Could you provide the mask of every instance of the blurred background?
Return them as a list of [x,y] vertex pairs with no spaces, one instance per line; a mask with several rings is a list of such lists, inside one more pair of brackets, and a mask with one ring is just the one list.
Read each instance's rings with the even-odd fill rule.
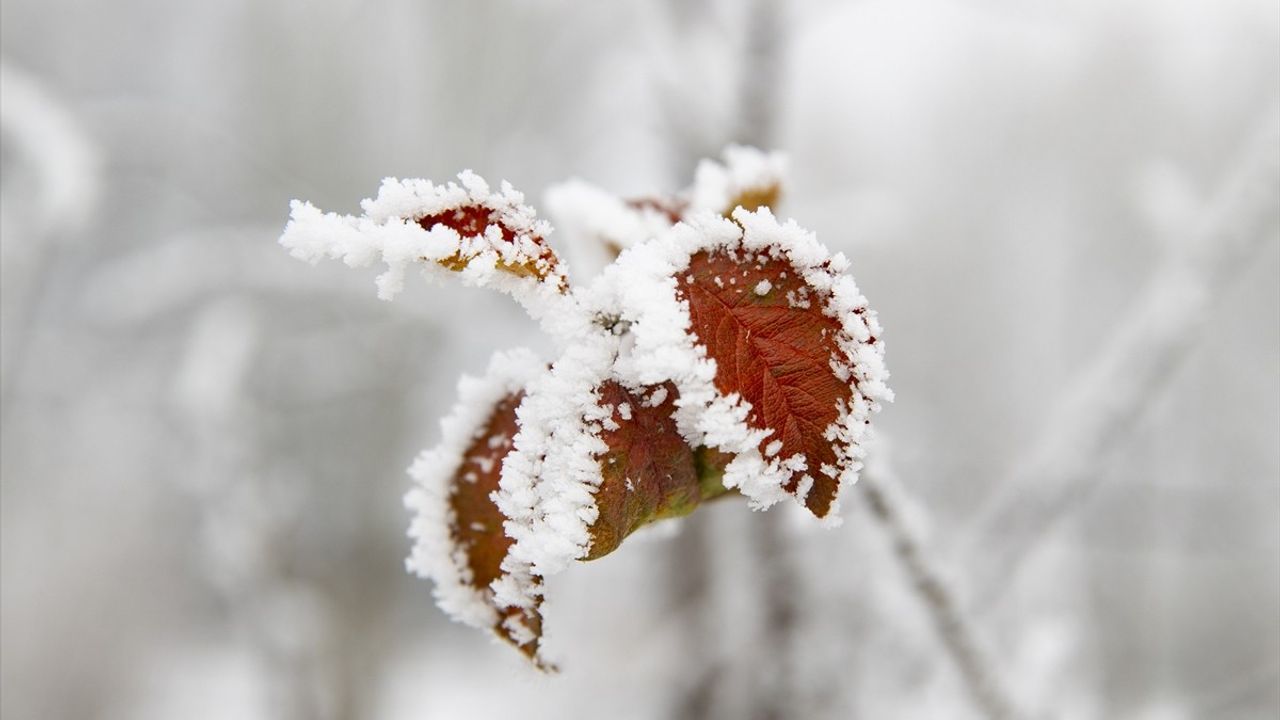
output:
[[[2,454],[0,708],[4,718],[983,718],[1276,718],[1280,710],[1280,255],[1276,169],[1280,161],[1280,7],[1272,0],[959,0],[571,2],[555,0],[317,2],[4,0],[0,20]],[[437,438],[460,372],[479,372],[493,349],[548,345],[506,297],[415,282],[394,304],[376,301],[371,271],[295,263],[275,244],[293,197],[349,213],[387,176],[447,178],[464,168],[511,181],[536,204],[550,183],[577,176],[624,195],[674,191],[731,140],[788,152],[792,178],[781,210],[846,255],[883,323],[897,401],[880,415],[872,468],[893,512],[851,493],[840,529],[820,529],[789,507],[761,515],[727,502],[631,539],[622,551],[552,579],[547,627],[564,672],[539,678],[508,648],[444,619],[426,584],[405,574],[407,464]]]

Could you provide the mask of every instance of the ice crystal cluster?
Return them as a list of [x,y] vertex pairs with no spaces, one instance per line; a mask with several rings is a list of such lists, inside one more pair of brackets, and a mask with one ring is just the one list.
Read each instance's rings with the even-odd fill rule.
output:
[[558,357],[541,358],[525,348],[496,353],[482,377],[464,377],[439,445],[423,452],[409,470],[415,482],[405,501],[412,512],[410,570],[434,581],[437,602],[453,619],[495,632],[543,668],[550,666],[541,647],[543,579],[574,563],[607,555],[636,529],[657,520],[685,515],[712,498],[738,496],[759,510],[791,497],[825,522],[837,523],[841,493],[856,479],[871,415],[888,399],[880,326],[848,271],[848,259],[827,249],[793,221],[779,221],[771,210],[781,195],[783,159],[750,148],[729,147],[721,162],[703,161],[691,187],[673,197],[626,200],[576,180],[547,193],[558,223],[576,244],[597,247],[615,258],[590,284],[572,284],[565,264],[548,242],[553,228],[506,182],[496,191],[474,173],[462,171],[456,183],[387,179],[359,217],[326,213],[296,200],[280,242],[296,257],[313,262],[330,257],[354,266],[386,263],[377,283],[379,297],[390,299],[400,290],[408,267],[509,293],[556,339]]

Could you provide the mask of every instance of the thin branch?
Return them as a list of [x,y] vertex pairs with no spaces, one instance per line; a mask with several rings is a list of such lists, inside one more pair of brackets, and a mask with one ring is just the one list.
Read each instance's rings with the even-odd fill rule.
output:
[[739,124],[734,137],[739,142],[765,149],[773,139],[777,114],[775,106],[779,96],[783,34],[781,30],[784,19],[777,0],[754,0],[748,15],[743,60],[738,88]]
[[[791,673],[795,630],[804,580],[796,575],[785,546],[781,513],[773,512],[761,519],[751,538],[760,573],[759,593],[765,606],[760,640],[761,656],[753,659],[763,675],[752,683],[754,697],[750,705],[755,716],[767,720],[785,717],[795,687]],[[677,716],[688,720],[716,716],[716,694],[727,670],[723,662],[709,653],[706,643],[709,609],[705,606],[710,596],[708,575],[713,571],[714,549],[705,529],[696,520],[682,533],[677,549],[680,560],[672,574],[672,591],[685,607],[684,619],[689,652],[700,660],[696,678],[676,702]],[[746,11],[747,36],[742,49],[735,125],[726,132],[736,142],[767,148],[772,141],[779,81],[781,46],[785,39],[781,8],[776,0],[755,0]],[[672,132],[674,164],[682,171],[685,162],[704,155],[690,126],[678,127],[675,103],[668,96],[668,113],[677,132]],[[685,8],[686,2],[673,3],[673,37],[679,30],[675,22],[680,13],[695,13],[698,21],[708,22],[709,7],[701,5]]]
[[[761,674],[753,684],[755,696],[750,704],[753,716],[762,720],[778,720],[787,717],[796,700],[794,671],[797,623],[808,586],[805,579],[796,572],[784,533],[785,515],[776,511],[765,515],[753,530],[752,541],[759,570],[759,593],[764,606],[760,640],[761,656],[756,661]],[[738,91],[738,126],[734,131],[735,140],[765,149],[772,144],[779,93],[783,44],[786,40],[782,9],[775,0],[755,0],[748,8]]]
[[801,606],[808,590],[808,582],[795,571],[795,560],[790,554],[784,527],[787,517],[776,509],[760,518],[752,531],[752,543],[759,569],[759,593],[764,605],[761,634],[758,646],[762,657],[757,658],[760,675],[753,684],[756,696],[752,703],[753,717],[762,720],[782,720],[789,717],[790,709],[797,705],[794,671],[797,648],[796,635]]
[[[7,415],[37,324],[41,305],[48,286],[47,277],[57,260],[57,243],[81,231],[93,213],[101,187],[99,152],[70,106],[58,98],[45,82],[5,61],[0,61],[0,81],[5,101],[0,107],[0,131],[10,152],[28,166],[32,176],[6,185],[0,223],[4,230],[0,245],[0,318],[4,341],[0,343],[0,411]],[[34,196],[26,197],[22,190],[29,185],[35,188]]]
[[973,587],[982,594],[974,608],[985,608],[997,601],[1051,530],[1101,482],[1106,462],[1127,444],[1137,423],[1168,386],[1193,349],[1201,343],[1213,318],[1210,309],[1231,287],[1234,280],[1273,240],[1280,203],[1280,105],[1272,105],[1255,135],[1250,138],[1203,221],[1187,241],[1179,245],[1065,396],[1062,405],[1001,488],[965,544],[968,556],[979,560]]
[[939,639],[978,708],[991,720],[1010,720],[1023,717],[978,637],[977,632],[962,611],[956,593],[929,556],[918,533],[905,519],[904,506],[908,502],[885,458],[879,457],[869,462],[856,486],[865,500],[870,513],[891,545],[894,557],[932,620]]

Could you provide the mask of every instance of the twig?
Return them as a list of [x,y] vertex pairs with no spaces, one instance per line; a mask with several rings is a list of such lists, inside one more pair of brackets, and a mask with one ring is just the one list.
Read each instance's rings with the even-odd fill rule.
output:
[[878,528],[883,532],[891,544],[894,556],[931,618],[943,647],[955,666],[975,703],[990,720],[1011,720],[1021,717],[1009,692],[1002,682],[991,660],[978,640],[976,632],[961,610],[956,594],[925,551],[924,544],[912,526],[904,520],[903,505],[907,502],[885,458],[877,457],[867,464],[857,485]]
[[[752,659],[755,666],[762,669],[762,678],[752,684],[754,697],[749,705],[756,717],[768,720],[786,717],[794,686],[791,676],[792,648],[803,588],[787,555],[780,512],[766,514],[753,530],[752,539],[760,578],[759,594],[765,606],[760,641],[760,656]],[[742,48],[737,103],[737,125],[728,131],[734,141],[767,149],[772,139],[778,89],[780,46],[784,39],[780,5],[774,0],[755,0],[746,11],[747,36]],[[681,560],[673,575],[673,590],[682,602],[690,651],[699,658],[701,666],[693,683],[676,703],[678,716],[687,720],[716,716],[716,694],[726,670],[720,659],[708,654],[704,641],[707,633],[709,586],[707,575],[713,571],[713,546],[696,520],[683,532],[677,548]],[[704,153],[693,151],[699,144],[688,126],[681,132],[673,132],[676,164]],[[684,7],[685,3],[674,3],[671,7],[673,24],[680,12],[706,15],[710,10],[704,6]]]
[[[779,720],[786,717],[795,705],[795,679],[792,675],[795,661],[797,624],[807,587],[805,579],[797,573],[784,536],[785,515],[776,511],[763,516],[751,534],[759,571],[759,596],[763,599],[764,611],[760,642],[761,654],[756,663],[762,674],[753,685],[756,696],[751,705],[754,717],[764,720]],[[782,9],[775,0],[755,0],[748,11],[738,91],[738,126],[734,132],[736,141],[764,148],[772,144],[779,91],[782,49],[784,40]]]
[[776,0],[756,0],[752,4],[747,20],[744,54],[739,83],[739,126],[735,133],[737,141],[764,149],[773,137],[777,113],[775,107],[779,97],[781,45],[783,41],[782,26],[782,12]]
[[57,260],[56,245],[81,230],[93,212],[99,192],[100,174],[98,151],[69,106],[58,99],[42,80],[6,62],[0,62],[0,83],[6,100],[0,107],[0,129],[10,150],[32,169],[35,197],[6,192],[3,217],[4,237],[0,244],[0,298],[4,299],[0,315],[3,338],[0,348],[0,412],[7,415],[12,405],[9,401],[21,374],[38,321],[42,299],[48,287],[47,277]]
[[786,516],[776,509],[760,518],[751,532],[759,570],[759,593],[764,605],[761,634],[758,644],[760,656],[754,659],[759,676],[753,684],[756,696],[752,703],[753,717],[759,720],[784,720],[797,702],[794,673],[797,623],[808,586],[806,580],[797,573],[784,535]]
[[719,660],[707,651],[711,640],[709,607],[712,546],[706,525],[706,517],[687,521],[676,541],[667,583],[670,608],[664,615],[675,619],[681,626],[681,654],[695,669],[695,676],[687,687],[677,695],[672,714],[674,720],[700,720],[711,717],[721,670]]
[[1272,105],[1214,200],[1206,217],[1189,239],[1177,247],[1065,397],[1059,410],[1001,488],[963,547],[977,562],[973,588],[982,594],[973,607],[981,609],[996,603],[1057,522],[1091,493],[1105,475],[1099,469],[1126,444],[1139,420],[1165,389],[1192,350],[1200,343],[1212,319],[1210,309],[1229,289],[1233,280],[1271,240],[1280,206],[1280,105]]

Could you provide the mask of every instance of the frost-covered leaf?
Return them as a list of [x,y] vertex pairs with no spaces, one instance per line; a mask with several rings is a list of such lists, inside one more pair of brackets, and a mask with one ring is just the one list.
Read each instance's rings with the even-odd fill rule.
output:
[[[470,585],[484,597],[486,602],[493,603],[491,584],[501,576],[501,565],[513,542],[504,529],[505,518],[494,503],[491,495],[498,490],[502,461],[513,446],[513,438],[517,431],[516,410],[524,395],[519,393],[505,397],[493,410],[488,423],[476,435],[462,457],[462,463],[452,478],[452,492],[449,502],[452,519],[450,534],[457,552],[462,553],[470,573]],[[542,632],[539,602],[529,607],[498,607],[499,616],[493,627],[495,633],[517,647],[531,659],[536,658]]]
[[888,399],[878,322],[855,285],[842,255],[832,256],[812,235],[792,223],[779,224],[767,209],[752,212],[739,208],[730,220],[707,214],[696,216],[622,257],[604,280],[616,285],[623,316],[632,322],[635,349],[618,363],[620,373],[640,383],[674,380],[685,402],[683,426],[689,442],[715,447],[734,457],[725,469],[724,485],[741,489],[757,507],[766,507],[790,494],[821,518],[831,516],[841,487],[855,480],[865,427],[881,399]]
[[[800,497],[817,516],[826,515],[837,491],[840,460],[825,430],[838,421],[841,410],[852,402],[853,386],[831,370],[832,359],[845,366],[850,361],[836,342],[841,329],[837,320],[824,314],[816,294],[787,260],[774,258],[766,252],[737,252],[717,248],[693,254],[686,272],[677,281],[678,296],[689,304],[692,332],[717,366],[715,385],[723,395],[737,394],[752,406],[746,417],[750,426],[774,430],[761,444],[763,454],[786,462],[804,459],[804,470],[795,469],[785,481],[784,490]],[[799,486],[805,477],[809,478],[808,488]]]
[[361,217],[322,212],[309,203],[294,201],[291,206],[291,217],[279,241],[297,258],[313,262],[323,258],[339,259],[352,266],[367,266],[380,259],[389,267],[378,279],[379,296],[388,300],[402,289],[405,270],[412,264],[459,274],[466,283],[491,286],[511,294],[539,317],[569,288],[565,268],[547,242],[551,225],[537,219],[534,209],[523,203],[523,195],[504,182],[495,193],[483,179],[467,170],[458,175],[461,185],[450,182],[439,186],[427,180],[384,179],[376,198],[363,200]]
[[406,504],[417,513],[409,534],[417,540],[407,564],[410,570],[436,581],[435,595],[441,608],[458,620],[477,627],[489,628],[533,659],[537,658],[542,621],[537,600],[522,606],[499,605],[490,586],[502,575],[501,566],[513,543],[504,528],[506,519],[491,497],[499,486],[503,461],[512,448],[518,428],[516,411],[524,396],[523,386],[544,366],[527,350],[496,355],[484,379],[464,378],[460,385],[460,400],[452,415],[443,422],[444,436],[440,445],[422,454],[410,470],[418,484],[406,497]]
[[607,381],[600,390],[601,403],[610,411],[600,435],[608,449],[598,459],[603,479],[595,494],[598,517],[590,527],[592,541],[587,559],[597,559],[615,550],[626,536],[650,522],[690,514],[702,502],[726,492],[716,473],[700,472],[699,458],[678,431],[673,416],[677,389],[669,382],[634,393],[616,381]]
[[728,217],[739,205],[748,210],[777,207],[784,186],[785,158],[779,153],[766,153],[754,148],[736,145],[727,147],[721,160],[704,160],[698,165],[692,185],[671,196],[656,195],[624,199],[580,180],[571,180],[551,187],[546,194],[547,206],[576,256],[582,256],[584,265],[600,265],[615,258],[623,250],[660,235],[682,220],[699,213],[710,212]]
[[615,550],[626,536],[647,523],[692,512],[699,503],[727,492],[720,479],[720,455],[691,450],[672,416],[677,404],[676,387],[671,383],[631,390],[610,375],[622,341],[619,335],[603,331],[567,349],[550,370],[529,383],[526,396],[517,409],[518,432],[514,450],[506,457],[495,501],[506,521],[507,534],[515,539],[492,586],[498,607],[536,609],[542,597],[542,579],[566,569],[572,562],[599,558]]
[[785,158],[779,153],[766,153],[751,147],[733,145],[725,149],[721,162],[706,159],[700,162],[696,171],[694,184],[686,193],[686,205],[682,217],[701,211],[713,212],[729,217],[736,208],[741,207],[750,211],[766,208],[775,209],[781,197],[785,172]]
[[565,285],[564,278],[559,272],[559,260],[542,235],[548,229],[520,222],[522,206],[515,207],[492,201],[492,195],[489,202],[471,202],[416,218],[417,224],[429,233],[439,227],[446,227],[456,232],[460,238],[458,248],[454,253],[442,258],[434,258],[434,262],[451,271],[462,272],[489,253],[496,254],[496,269],[520,277],[530,277],[540,281],[552,281],[563,289]]

